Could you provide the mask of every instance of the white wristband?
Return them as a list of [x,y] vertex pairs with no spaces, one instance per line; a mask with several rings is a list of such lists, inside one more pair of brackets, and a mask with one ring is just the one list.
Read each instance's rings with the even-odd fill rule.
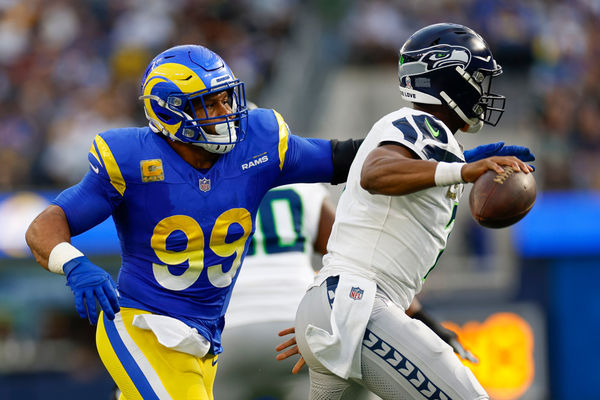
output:
[[436,186],[448,186],[459,183],[463,183],[465,182],[462,178],[461,170],[465,163],[456,163],[438,162],[436,167],[435,174],[434,178]]
[[64,264],[73,259],[84,255],[76,248],[67,242],[61,242],[54,247],[50,253],[48,261],[48,267],[49,271],[59,274],[64,274],[63,268]]

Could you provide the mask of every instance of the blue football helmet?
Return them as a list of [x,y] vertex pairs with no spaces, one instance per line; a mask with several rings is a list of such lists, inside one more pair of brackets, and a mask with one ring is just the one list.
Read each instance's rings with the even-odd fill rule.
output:
[[501,74],[502,69],[493,56],[488,45],[482,37],[470,28],[461,25],[449,23],[440,23],[425,27],[414,33],[404,44],[400,50],[399,69],[400,90],[402,98],[413,103],[436,104],[445,104],[455,111],[468,126],[468,132],[478,132],[485,123],[495,126],[504,112],[505,97],[491,92],[491,79]]
[[[143,100],[145,113],[151,129],[175,140],[200,146],[210,152],[222,154],[231,151],[236,144],[245,138],[247,125],[247,110],[244,84],[238,80],[220,56],[206,48],[198,45],[184,45],[171,48],[157,55],[149,64],[142,79],[140,99]],[[233,111],[229,114],[211,118],[199,118],[193,106],[201,104],[204,109],[204,115],[208,115],[204,101],[205,97],[223,91],[228,91],[230,104]],[[214,125],[216,134],[209,133],[203,128]]]

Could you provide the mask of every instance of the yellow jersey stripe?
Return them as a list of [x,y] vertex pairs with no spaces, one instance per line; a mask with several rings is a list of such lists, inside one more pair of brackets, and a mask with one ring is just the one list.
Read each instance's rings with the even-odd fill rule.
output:
[[96,150],[96,148],[92,142],[92,144],[90,150],[90,152],[98,162],[101,166],[102,164],[102,163],[98,154]]
[[97,135],[95,138],[95,143],[99,151],[102,160],[109,176],[111,183],[116,190],[122,195],[124,194],[126,188],[126,184],[118,165],[108,145],[101,136]]
[[288,135],[289,133],[287,125],[282,117],[277,111],[273,110],[279,126],[279,139],[278,150],[280,162],[279,166],[281,171],[282,170],[285,158],[286,153],[288,148]]

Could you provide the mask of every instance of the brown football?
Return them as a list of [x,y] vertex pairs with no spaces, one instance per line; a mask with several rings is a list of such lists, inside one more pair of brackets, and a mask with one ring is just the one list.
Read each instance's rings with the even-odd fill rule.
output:
[[536,184],[532,173],[526,174],[520,171],[516,171],[510,167],[504,167],[504,173],[498,174],[494,171],[489,170],[479,177],[474,183],[469,198],[470,211],[474,219],[481,225],[488,228],[501,228],[509,226],[521,220],[533,207],[536,197]]

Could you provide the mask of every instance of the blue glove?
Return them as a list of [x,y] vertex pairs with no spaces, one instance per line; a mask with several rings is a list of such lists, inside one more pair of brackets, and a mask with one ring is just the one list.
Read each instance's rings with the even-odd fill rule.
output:
[[495,143],[482,145],[469,150],[464,151],[464,155],[466,162],[474,162],[492,156],[514,156],[525,162],[530,161],[534,161],[535,157],[527,147],[519,146],[516,145],[504,146],[504,142],[499,142]]
[[84,255],[73,259],[64,264],[63,269],[67,278],[67,284],[73,292],[75,299],[75,306],[77,311],[82,318],[88,318],[91,324],[96,325],[98,318],[98,314],[96,308],[96,299],[100,304],[100,306],[109,320],[113,320],[116,314],[120,309],[118,298],[119,296],[116,284],[110,275],[101,268],[90,262]]

